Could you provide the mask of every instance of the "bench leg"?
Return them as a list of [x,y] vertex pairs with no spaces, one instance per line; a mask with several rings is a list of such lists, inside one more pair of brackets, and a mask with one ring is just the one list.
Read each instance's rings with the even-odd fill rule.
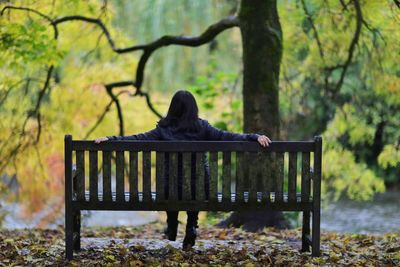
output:
[[81,249],[80,238],[81,219],[81,212],[82,211],[78,210],[74,212],[73,219],[73,247],[74,251],[78,251]]
[[312,213],[312,256],[315,257],[319,257],[320,255],[320,209],[314,209]]
[[66,210],[65,217],[65,239],[66,255],[66,259],[68,260],[72,260],[73,258],[73,215],[72,211]]
[[310,237],[310,211],[303,211],[303,216],[302,235],[302,252],[310,251],[310,246],[308,238]]

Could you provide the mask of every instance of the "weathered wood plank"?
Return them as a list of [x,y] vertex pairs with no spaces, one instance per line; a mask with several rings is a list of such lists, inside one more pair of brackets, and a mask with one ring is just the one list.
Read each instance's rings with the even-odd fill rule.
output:
[[122,151],[117,151],[116,154],[116,201],[120,202],[124,202],[125,201],[125,197],[124,192],[125,191],[124,184],[124,164],[125,166],[124,157],[124,152]]
[[72,135],[65,135],[64,140],[64,149],[65,171],[65,230],[65,237],[66,255],[67,259],[73,259],[73,211],[72,204],[73,196],[72,165],[72,158],[73,160],[72,151]]
[[245,180],[244,169],[244,152],[237,152],[236,155],[236,168],[237,166],[236,173],[236,199],[235,199],[237,203],[243,203],[244,201],[244,184]]
[[102,157],[103,163],[103,194],[104,196],[103,201],[111,201],[112,199],[111,186],[111,152],[109,151],[103,151],[103,159]]
[[76,190],[77,200],[80,201],[85,200],[85,162],[84,151],[76,151]]
[[257,155],[256,153],[248,153],[247,161],[246,163],[248,166],[248,178],[249,198],[249,202],[252,203],[257,202],[257,179],[256,168],[255,164],[252,164],[253,160],[255,160]]
[[320,256],[320,204],[321,182],[322,158],[322,139],[319,135],[314,138],[315,143],[314,164],[314,168],[313,191],[313,200],[312,223],[312,256]]
[[199,152],[197,152],[196,155],[196,200],[201,201],[205,200],[205,195],[204,176],[204,166],[203,153]]
[[296,197],[297,169],[297,153],[295,152],[290,152],[289,155],[289,161],[288,180],[288,201],[291,202],[296,201]]
[[183,200],[192,200],[191,183],[191,153],[186,152],[182,154],[182,163],[183,167],[182,172],[182,191],[183,197],[182,195]]
[[144,151],[143,154],[143,161],[142,159],[143,167],[143,181],[142,179],[143,185],[143,202],[150,202],[151,200],[151,152]]
[[[294,210],[303,211],[303,210],[310,211],[312,210],[312,203],[301,203],[303,202],[295,203],[281,202],[271,203],[268,205],[258,202],[252,203],[240,202],[242,203],[231,202],[229,203],[202,201],[193,200],[189,201],[181,201],[178,200],[174,201],[167,201],[158,203],[156,202],[140,202],[130,203],[126,202],[122,203],[113,201],[100,203],[102,204],[81,201],[83,202],[75,202],[73,207],[79,208],[83,208],[109,210],[107,209],[116,210],[157,210],[161,211],[170,210],[184,210],[217,211],[256,210],[285,210],[290,211]],[[139,192],[139,198],[142,198],[142,194]],[[222,194],[219,194],[219,198],[222,199]],[[155,194],[153,194],[153,198],[155,198]],[[246,194],[244,199],[247,199]]]
[[169,193],[168,200],[177,200],[178,198],[178,157],[177,153],[169,153]]
[[164,169],[165,171],[164,160],[164,153],[162,152],[157,152],[156,155],[156,201],[159,202],[165,201],[165,179],[164,174],[165,176]]
[[171,152],[191,152],[195,151],[202,152],[217,152],[234,151],[261,152],[265,151],[276,152],[309,152],[314,151],[314,141],[274,141],[266,148],[260,146],[257,142],[245,141],[170,141],[166,142],[154,141],[146,141],[140,140],[136,141],[132,140],[102,142],[101,144],[96,144],[92,141],[87,141],[75,140],[72,145],[74,150],[105,151],[123,150],[126,151],[148,151]]
[[222,179],[222,192],[223,196],[222,198],[222,202],[231,202],[231,153],[229,152],[223,152],[223,160]]
[[275,198],[275,202],[283,202],[283,193],[284,173],[284,153],[278,152],[276,154],[276,179]]
[[310,189],[310,153],[308,152],[303,152],[302,155],[302,165],[301,184],[301,201],[303,202],[307,202],[309,201]]
[[132,202],[138,202],[138,153],[134,151],[129,152],[129,186],[130,196],[129,201]]
[[215,202],[219,201],[218,200],[217,196],[218,194],[218,153],[216,152],[211,152],[210,155],[210,161],[209,165],[210,169],[210,201]]
[[266,203],[270,203],[271,201],[272,182],[272,179],[274,179],[272,175],[272,171],[271,167],[273,166],[273,161],[271,153],[263,153],[262,158],[261,165],[262,163],[262,186],[263,190],[261,191],[263,192],[262,197],[262,202]]
[[90,151],[89,154],[89,176],[90,196],[90,201],[98,201],[98,152],[96,151]]

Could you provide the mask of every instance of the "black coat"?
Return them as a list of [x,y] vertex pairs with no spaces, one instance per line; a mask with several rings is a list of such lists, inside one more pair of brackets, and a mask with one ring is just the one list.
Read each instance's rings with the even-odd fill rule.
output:
[[[254,133],[246,134],[240,134],[221,130],[210,125],[207,120],[199,119],[200,125],[200,130],[196,132],[180,131],[175,126],[163,127],[159,126],[147,132],[128,136],[106,136],[110,140],[168,140],[172,141],[173,140],[177,141],[181,140],[194,141],[194,140],[201,141],[256,141],[259,135]],[[178,152],[178,198],[181,199],[182,195],[182,154]],[[191,180],[192,198],[195,199],[195,172],[196,160],[195,153],[192,153],[192,161]],[[209,185],[209,177],[210,177],[208,161],[205,153],[204,155],[205,159],[204,162],[206,199],[208,199]],[[166,198],[168,198],[169,164],[169,154],[165,152],[165,186],[166,184],[165,190]]]

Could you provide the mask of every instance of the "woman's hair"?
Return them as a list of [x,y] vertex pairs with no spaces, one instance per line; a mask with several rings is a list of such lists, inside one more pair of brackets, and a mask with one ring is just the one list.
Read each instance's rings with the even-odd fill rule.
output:
[[198,114],[198,107],[195,99],[193,95],[189,92],[185,90],[178,90],[174,95],[171,101],[168,112],[166,117],[162,118],[158,123],[159,126],[164,127],[171,126],[175,126],[178,130],[183,131],[197,131],[200,126]]

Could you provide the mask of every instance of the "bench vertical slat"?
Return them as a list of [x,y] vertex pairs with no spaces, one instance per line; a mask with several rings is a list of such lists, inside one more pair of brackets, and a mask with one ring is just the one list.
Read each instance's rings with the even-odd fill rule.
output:
[[98,201],[98,152],[96,151],[90,151],[89,154],[89,176],[90,196],[90,200],[91,202],[96,201]]
[[272,188],[271,183],[272,179],[272,175],[271,164],[272,160],[271,153],[265,151],[262,155],[262,163],[261,161],[262,167],[262,190],[263,194],[262,195],[262,201],[266,203],[272,202],[271,201],[270,195]]
[[73,160],[72,151],[72,135],[65,135],[64,144],[64,149],[65,171],[65,248],[66,258],[70,261],[73,257],[73,224],[74,226],[73,214],[72,199],[73,201],[72,174],[72,158]]
[[304,202],[309,202],[310,186],[310,153],[308,152],[302,152],[302,165],[301,184],[301,201]]
[[249,202],[251,202],[253,203],[257,202],[257,180],[256,166],[255,164],[251,164],[251,161],[256,159],[257,157],[257,153],[249,153],[247,159],[249,161],[245,162],[248,164],[249,172],[248,180],[249,186],[249,198],[248,196]]
[[111,184],[111,152],[109,151],[103,151],[103,201],[112,201]]
[[236,155],[236,168],[237,166],[236,173],[236,197],[235,201],[238,203],[243,203],[244,201],[244,179],[245,181],[244,172],[244,153],[242,152],[237,152]]
[[223,179],[222,186],[222,201],[225,202],[231,202],[231,153],[229,152],[223,152],[223,164],[222,181]]
[[196,155],[196,200],[200,201],[204,201],[205,200],[205,196],[204,177],[204,168],[203,157],[203,153],[199,152],[197,152]]
[[171,200],[178,200],[178,176],[177,178],[178,172],[177,174],[178,168],[178,154],[174,152],[169,154],[169,194],[168,199]]
[[[310,153],[308,152],[302,152],[301,177],[301,202],[309,202],[310,184]],[[302,238],[302,250],[305,251],[309,251],[309,245],[307,237],[310,235],[310,211],[303,211],[303,215]]]
[[280,152],[277,152],[276,155],[275,164],[276,162],[276,179],[275,198],[275,202],[283,202],[283,191],[284,171],[284,153]]
[[215,202],[219,201],[218,200],[218,153],[216,152],[210,152],[210,165],[209,163],[210,169],[210,201]]
[[187,152],[186,152],[182,154],[182,188],[183,200],[192,200],[191,183],[191,153]]
[[313,138],[315,142],[314,165],[313,188],[313,200],[312,223],[312,256],[320,256],[320,204],[321,182],[321,175],[322,161],[321,163],[322,155],[322,139],[319,135]]
[[135,151],[130,151],[129,156],[129,188],[130,196],[129,201],[132,202],[137,202],[138,200],[138,153]]
[[124,190],[125,192],[124,185],[124,151],[117,151],[116,154],[116,201],[119,202],[123,202],[125,201],[125,197]]
[[151,202],[151,152],[147,151],[144,151],[143,154],[143,159],[142,163],[143,169],[143,176],[142,174],[143,181],[142,179],[143,185],[143,202]]
[[161,202],[165,200],[165,194],[164,187],[165,189],[164,164],[164,153],[162,152],[156,152],[156,200],[157,202]]
[[289,155],[289,161],[288,180],[288,201],[291,202],[296,202],[296,194],[297,166],[297,152],[290,152]]
[[78,201],[85,201],[85,164],[84,151],[78,151],[80,150],[76,151],[76,187],[77,193],[76,191]]

